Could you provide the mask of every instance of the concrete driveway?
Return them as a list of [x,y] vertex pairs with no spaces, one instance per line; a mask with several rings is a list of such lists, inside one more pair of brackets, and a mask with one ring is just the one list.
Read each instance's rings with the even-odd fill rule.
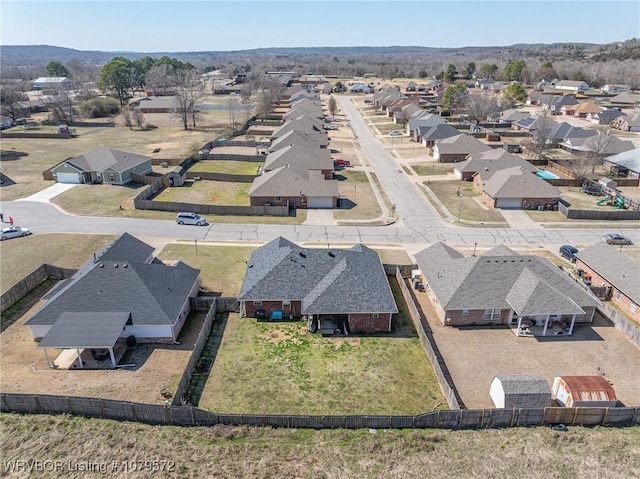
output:
[[65,192],[76,186],[76,184],[59,183],[55,183],[55,184],[28,197],[16,200],[17,201],[28,201],[46,203],[50,203],[50,200],[56,196]]

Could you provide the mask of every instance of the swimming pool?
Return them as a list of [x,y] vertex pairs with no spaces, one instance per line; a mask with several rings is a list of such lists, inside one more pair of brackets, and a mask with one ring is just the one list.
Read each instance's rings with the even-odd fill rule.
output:
[[538,170],[536,173],[536,175],[544,179],[559,179],[560,177],[556,175],[545,170]]

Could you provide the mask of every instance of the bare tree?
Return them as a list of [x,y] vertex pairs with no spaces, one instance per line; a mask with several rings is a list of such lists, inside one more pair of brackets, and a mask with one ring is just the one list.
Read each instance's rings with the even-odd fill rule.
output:
[[612,136],[610,129],[603,130],[605,131],[600,131],[595,135],[589,138],[585,142],[585,146],[588,148],[589,152],[586,159],[591,169],[591,174],[594,174],[596,166],[601,165],[607,152],[608,152],[609,146]]
[[173,79],[170,74],[170,70],[168,64],[160,64],[154,66],[146,73],[145,78],[146,86],[149,87],[154,95],[165,95],[169,87],[173,83]]
[[328,107],[329,111],[332,116],[335,116],[338,110],[337,102],[333,96],[330,96],[328,103]]
[[54,97],[54,100],[48,104],[50,113],[53,120],[66,124],[70,123],[74,121],[75,113],[73,101],[68,92],[60,89]]
[[283,90],[283,86],[274,79],[267,78],[262,81],[261,80],[258,95],[257,114],[263,118],[268,116],[273,110],[276,102],[281,98]]
[[144,129],[144,115],[143,111],[139,108],[134,108],[132,118],[136,125],[140,130]]
[[133,122],[131,116],[131,114],[129,108],[125,107],[123,113],[123,119],[125,126],[129,127],[130,131],[132,128]]
[[23,112],[19,102],[28,100],[27,96],[21,91],[18,88],[5,86],[3,85],[0,89],[0,99],[1,111],[3,115],[8,116],[15,121],[23,116]]
[[552,112],[548,109],[543,109],[542,112],[535,122],[535,129],[532,134],[533,144],[537,159],[540,160],[544,158],[544,153],[550,147],[549,143],[551,136],[552,130],[555,124],[555,122],[552,117]]
[[496,97],[494,94],[485,92],[477,94],[468,94],[466,108],[470,119],[479,122],[484,121],[491,115],[501,110]]
[[189,130],[189,120],[191,120],[194,127],[196,126],[196,120],[198,119],[197,108],[202,98],[202,88],[197,79],[195,69],[191,68],[182,68],[176,72],[177,88],[174,105],[175,109],[175,115],[179,117],[185,130]]
[[240,129],[242,122],[241,118],[242,116],[241,110],[237,103],[237,97],[230,96],[229,99],[228,106],[229,122],[232,132],[232,136],[236,134]]

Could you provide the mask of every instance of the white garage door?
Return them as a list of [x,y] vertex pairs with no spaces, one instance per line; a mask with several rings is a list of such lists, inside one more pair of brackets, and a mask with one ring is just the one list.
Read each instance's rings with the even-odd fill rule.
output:
[[307,208],[333,208],[334,205],[332,197],[317,197],[313,198],[308,198],[308,203]]
[[57,173],[57,182],[60,183],[66,183],[79,184],[80,182],[80,175],[77,173]]
[[496,207],[501,208],[515,208],[517,209],[522,207],[522,199],[518,198],[506,198],[502,199],[498,199],[496,203]]

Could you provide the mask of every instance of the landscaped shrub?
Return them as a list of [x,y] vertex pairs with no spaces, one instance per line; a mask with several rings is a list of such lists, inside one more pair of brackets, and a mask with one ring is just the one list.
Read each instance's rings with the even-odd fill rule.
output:
[[97,118],[110,116],[119,112],[120,108],[119,102],[115,99],[111,98],[93,98],[79,104],[78,109],[85,118]]

